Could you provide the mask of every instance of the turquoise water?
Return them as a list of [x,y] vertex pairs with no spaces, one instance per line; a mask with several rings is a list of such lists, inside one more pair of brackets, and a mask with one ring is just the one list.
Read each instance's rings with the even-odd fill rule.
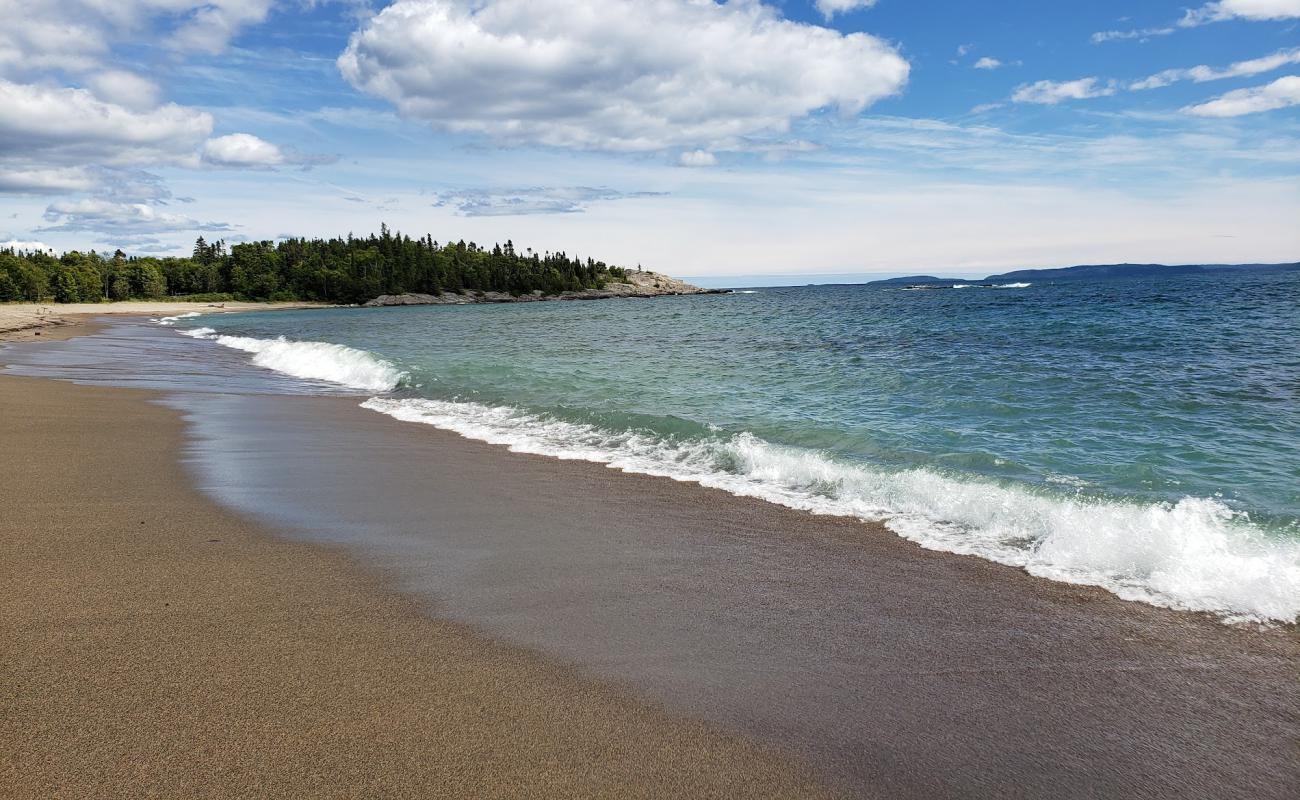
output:
[[302,378],[324,380],[373,393],[366,407],[525,451],[605,462],[619,468],[688,480],[812,511],[884,520],[895,532],[933,548],[975,554],[1060,580],[1102,585],[1126,598],[1250,619],[1295,621],[1300,604],[1300,273],[1043,284],[925,291],[855,286],[808,287],[656,300],[276,312],[176,320],[177,329],[249,353],[253,363]]

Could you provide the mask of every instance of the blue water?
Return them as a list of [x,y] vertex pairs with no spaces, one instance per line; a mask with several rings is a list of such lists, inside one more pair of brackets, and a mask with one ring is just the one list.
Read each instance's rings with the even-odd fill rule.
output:
[[221,315],[175,321],[176,327],[247,353],[254,363],[302,378],[330,380],[375,394],[367,406],[411,422],[431,424],[523,451],[601,461],[626,470],[666,475],[817,512],[884,520],[895,532],[933,548],[980,555],[1059,580],[1102,585],[1127,598],[1248,619],[1295,621],[1300,605],[1300,273],[1056,283],[924,291],[857,286],[806,287],[655,300],[329,310]]

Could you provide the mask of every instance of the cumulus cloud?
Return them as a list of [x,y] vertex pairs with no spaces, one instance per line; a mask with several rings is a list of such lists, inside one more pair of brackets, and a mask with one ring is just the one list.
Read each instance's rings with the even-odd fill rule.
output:
[[784,19],[773,8],[751,0],[723,4],[700,0],[397,0],[354,33],[337,66],[355,88],[393,103],[400,112],[452,132],[482,134],[504,143],[647,152],[674,147],[707,147],[756,133],[787,130],[791,121],[828,107],[852,116],[904,87],[910,66],[889,44],[864,33],[849,34]]
[[679,157],[679,164],[688,167],[705,167],[717,165],[716,157],[713,153],[706,150],[694,150],[681,153]]
[[1300,48],[1278,52],[1264,57],[1237,62],[1225,68],[1218,69],[1203,65],[1190,68],[1166,70],[1133,83],[1128,88],[1135,90],[1144,90],[1161,88],[1180,81],[1204,82],[1230,78],[1251,76],[1281,68],[1288,65],[1300,63]]
[[1100,85],[1096,76],[1061,82],[1046,80],[1020,86],[1014,92],[1011,99],[1015,102],[1054,105],[1066,100],[1087,99],[1112,95],[1116,92],[1113,85]]
[[141,112],[100,100],[88,90],[20,84],[0,79],[0,105],[5,111],[0,117],[0,169],[15,160],[38,160],[45,166],[82,166],[92,163],[115,166],[146,163],[180,162],[190,157],[197,146],[210,133],[213,123],[210,114],[172,104]]
[[1178,24],[1183,27],[1190,27],[1237,18],[1258,21],[1280,20],[1300,18],[1300,0],[1219,0],[1207,4],[1197,9],[1188,10]]
[[87,80],[87,84],[98,98],[137,111],[150,110],[158,105],[160,90],[156,83],[132,72],[116,69],[109,69],[92,74]]
[[833,15],[873,7],[878,0],[816,0],[816,8],[828,21]]
[[509,216],[582,213],[593,203],[626,199],[662,196],[659,192],[624,192],[606,188],[580,187],[535,187],[511,189],[468,189],[442,192],[436,195],[435,207],[454,207],[460,215],[470,217]]
[[99,68],[114,44],[144,37],[156,37],[176,50],[218,53],[246,26],[263,21],[275,0],[82,0],[0,0],[0,70],[0,75],[54,69],[80,73]]
[[233,229],[225,223],[201,222],[186,216],[167,212],[147,203],[126,203],[97,198],[89,198],[81,200],[56,202],[47,207],[44,218],[52,224],[36,229],[42,232],[109,232],[125,235],[186,231],[227,231]]
[[981,57],[974,65],[974,69],[990,70],[994,70],[1003,66],[1003,63],[997,59],[989,57]]
[[277,146],[251,134],[243,133],[236,133],[211,139],[204,144],[203,153],[203,160],[211,165],[230,167],[271,167],[281,165],[286,162],[285,154]]
[[1208,117],[1235,117],[1300,105],[1300,76],[1285,76],[1263,86],[1236,90],[1222,95],[1208,102],[1183,108],[1184,112],[1195,116]]
[[[244,27],[264,21],[275,0],[202,0],[202,2],[182,2],[188,15],[172,36],[171,43],[176,49],[193,50],[213,54],[223,51],[227,45]],[[164,2],[169,0],[151,0],[155,3]]]

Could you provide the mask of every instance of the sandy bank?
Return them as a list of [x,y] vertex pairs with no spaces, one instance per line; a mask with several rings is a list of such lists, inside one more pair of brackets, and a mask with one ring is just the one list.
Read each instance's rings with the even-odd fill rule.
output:
[[700,724],[683,721],[524,654],[420,615],[415,607],[319,549],[272,540],[264,531],[213,506],[188,486],[175,458],[183,431],[178,415],[147,401],[144,393],[73,386],[62,382],[0,377],[0,480],[5,504],[0,529],[0,797],[410,796],[507,797],[536,796],[806,796],[817,793],[789,764]]
[[129,302],[65,304],[0,304],[0,341],[17,341],[33,339],[37,336],[62,338],[79,333],[53,330],[83,323],[94,317],[115,315],[156,316],[178,315],[193,312],[204,313],[295,308],[322,307],[318,304],[302,303],[252,303],[226,302],[218,304],[158,301],[127,301]]

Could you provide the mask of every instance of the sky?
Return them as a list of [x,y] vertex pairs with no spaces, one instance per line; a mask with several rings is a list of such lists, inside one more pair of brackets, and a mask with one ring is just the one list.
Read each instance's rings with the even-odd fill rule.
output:
[[1011,268],[1123,262],[1200,263],[1278,262],[1300,260],[1300,0],[986,2],[890,0],[0,0],[0,238],[12,246],[184,255],[198,236],[230,242],[394,230],[443,240],[504,241],[682,275],[770,282],[926,273],[973,277]]

